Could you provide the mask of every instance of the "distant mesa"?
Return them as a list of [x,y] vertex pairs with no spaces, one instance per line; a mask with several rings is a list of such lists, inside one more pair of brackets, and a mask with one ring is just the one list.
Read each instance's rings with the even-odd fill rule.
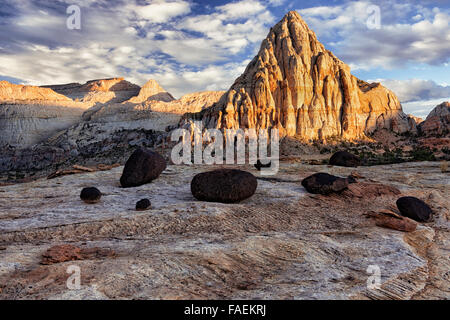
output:
[[52,90],[48,88],[42,87],[23,85],[12,84],[7,81],[0,81],[0,103],[9,102],[15,102],[15,103],[23,101],[63,101],[67,102],[71,100],[71,99]]
[[109,79],[100,79],[87,81],[85,84],[74,83],[57,85],[52,85],[42,86],[42,88],[48,88],[54,90],[54,91],[72,99],[83,102],[88,103],[92,106],[96,103],[102,103],[123,102],[138,94],[140,90],[140,87],[121,78],[111,78]]

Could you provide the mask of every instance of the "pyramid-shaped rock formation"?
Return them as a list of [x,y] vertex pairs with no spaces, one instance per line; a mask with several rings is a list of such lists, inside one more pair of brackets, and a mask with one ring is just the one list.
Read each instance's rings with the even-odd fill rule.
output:
[[276,25],[271,29],[267,37],[262,43],[259,53],[250,63],[243,74],[238,78],[229,90],[216,105],[195,115],[188,115],[183,119],[182,124],[197,119],[201,119],[204,127],[232,129],[243,128],[254,128],[259,129],[278,128],[282,136],[294,136],[306,140],[322,140],[333,137],[350,140],[364,139],[377,129],[383,128],[400,133],[410,130],[415,130],[415,122],[403,113],[401,105],[394,93],[377,83],[371,84],[362,81],[351,75],[349,66],[342,62],[322,45],[297,12],[291,11]]
[[155,80],[151,79],[141,88],[138,95],[128,100],[128,102],[133,103],[141,103],[148,100],[154,100],[168,102],[175,100],[173,96],[159,85]]

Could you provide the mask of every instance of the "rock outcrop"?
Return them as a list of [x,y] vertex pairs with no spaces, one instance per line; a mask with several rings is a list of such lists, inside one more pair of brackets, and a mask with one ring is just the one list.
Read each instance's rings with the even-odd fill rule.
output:
[[138,95],[129,99],[128,102],[133,103],[141,103],[148,100],[154,100],[168,102],[175,100],[172,95],[165,90],[154,80],[149,80],[140,90]]
[[259,53],[250,63],[243,74],[237,79],[229,90],[216,105],[198,114],[185,117],[180,125],[189,124],[192,119],[202,119],[203,127],[232,129],[243,128],[278,128],[282,136],[294,136],[307,141],[334,138],[353,140],[364,139],[378,129],[386,129],[401,133],[415,129],[415,121],[403,113],[401,105],[395,94],[378,83],[369,84],[351,75],[349,66],[342,62],[322,45],[297,12],[291,11],[275,26],[270,31],[267,37],[262,43]]
[[427,117],[425,121],[419,124],[419,129],[422,134],[426,136],[437,136],[442,137],[450,134],[450,102],[443,102],[443,103],[435,107],[430,113]]

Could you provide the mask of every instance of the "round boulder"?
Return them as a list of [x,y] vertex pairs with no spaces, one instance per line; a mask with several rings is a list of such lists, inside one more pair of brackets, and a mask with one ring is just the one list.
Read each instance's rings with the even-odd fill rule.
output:
[[359,157],[346,151],[339,151],[335,153],[334,153],[330,159],[329,162],[330,165],[340,166],[347,167],[356,167],[360,165],[361,161]]
[[81,191],[80,195],[81,201],[82,199],[85,203],[94,204],[100,201],[102,194],[97,188],[93,187],[88,187],[90,188],[85,188]]
[[149,199],[142,199],[136,203],[136,210],[139,211],[144,211],[150,209],[151,205],[151,203]]
[[257,180],[255,176],[248,172],[234,169],[221,169],[202,173],[196,175],[191,182],[191,192],[195,198],[201,201],[229,203],[233,203],[241,201],[250,197],[254,194],[257,188]]
[[420,222],[425,222],[430,220],[432,214],[432,210],[426,203],[419,199],[414,197],[401,197],[396,202],[397,206],[401,214],[404,216]]
[[157,178],[166,168],[166,161],[161,155],[153,151],[139,148],[130,156],[125,165],[120,181],[122,187],[126,188],[131,187],[136,187],[148,183]]
[[327,195],[333,193],[337,193],[342,191],[348,188],[349,183],[353,183],[346,178],[342,178],[325,173],[316,173],[302,180],[302,185],[309,193]]

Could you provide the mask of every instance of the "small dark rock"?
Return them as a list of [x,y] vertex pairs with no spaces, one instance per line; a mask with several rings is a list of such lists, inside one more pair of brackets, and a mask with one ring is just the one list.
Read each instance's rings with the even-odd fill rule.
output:
[[194,177],[191,183],[191,192],[195,198],[201,201],[229,203],[233,203],[241,201],[250,197],[254,194],[257,188],[257,178],[248,172],[234,169],[220,169],[212,171],[201,173]]
[[136,203],[136,210],[139,211],[144,211],[150,209],[151,205],[151,203],[149,199],[142,199]]
[[80,196],[81,200],[82,200],[87,203],[92,204],[99,202],[102,195],[102,194],[98,189],[94,187],[89,187],[91,188],[84,188],[81,192]]
[[349,179],[337,177],[326,173],[316,173],[302,180],[302,184],[308,192],[315,194],[320,194],[327,195],[331,193],[335,193],[340,192],[348,188],[349,183]]
[[161,155],[153,151],[139,148],[132,154],[126,163],[120,180],[121,186],[125,188],[132,187],[136,187],[148,183],[157,178],[166,168],[166,161]]
[[420,222],[425,222],[430,220],[432,214],[432,210],[426,203],[419,199],[414,197],[403,197],[398,199],[396,203],[400,213],[404,216]]
[[334,153],[330,159],[329,162],[330,165],[340,166],[347,167],[356,167],[360,165],[361,165],[361,161],[359,157],[346,151],[339,151],[335,153]]

